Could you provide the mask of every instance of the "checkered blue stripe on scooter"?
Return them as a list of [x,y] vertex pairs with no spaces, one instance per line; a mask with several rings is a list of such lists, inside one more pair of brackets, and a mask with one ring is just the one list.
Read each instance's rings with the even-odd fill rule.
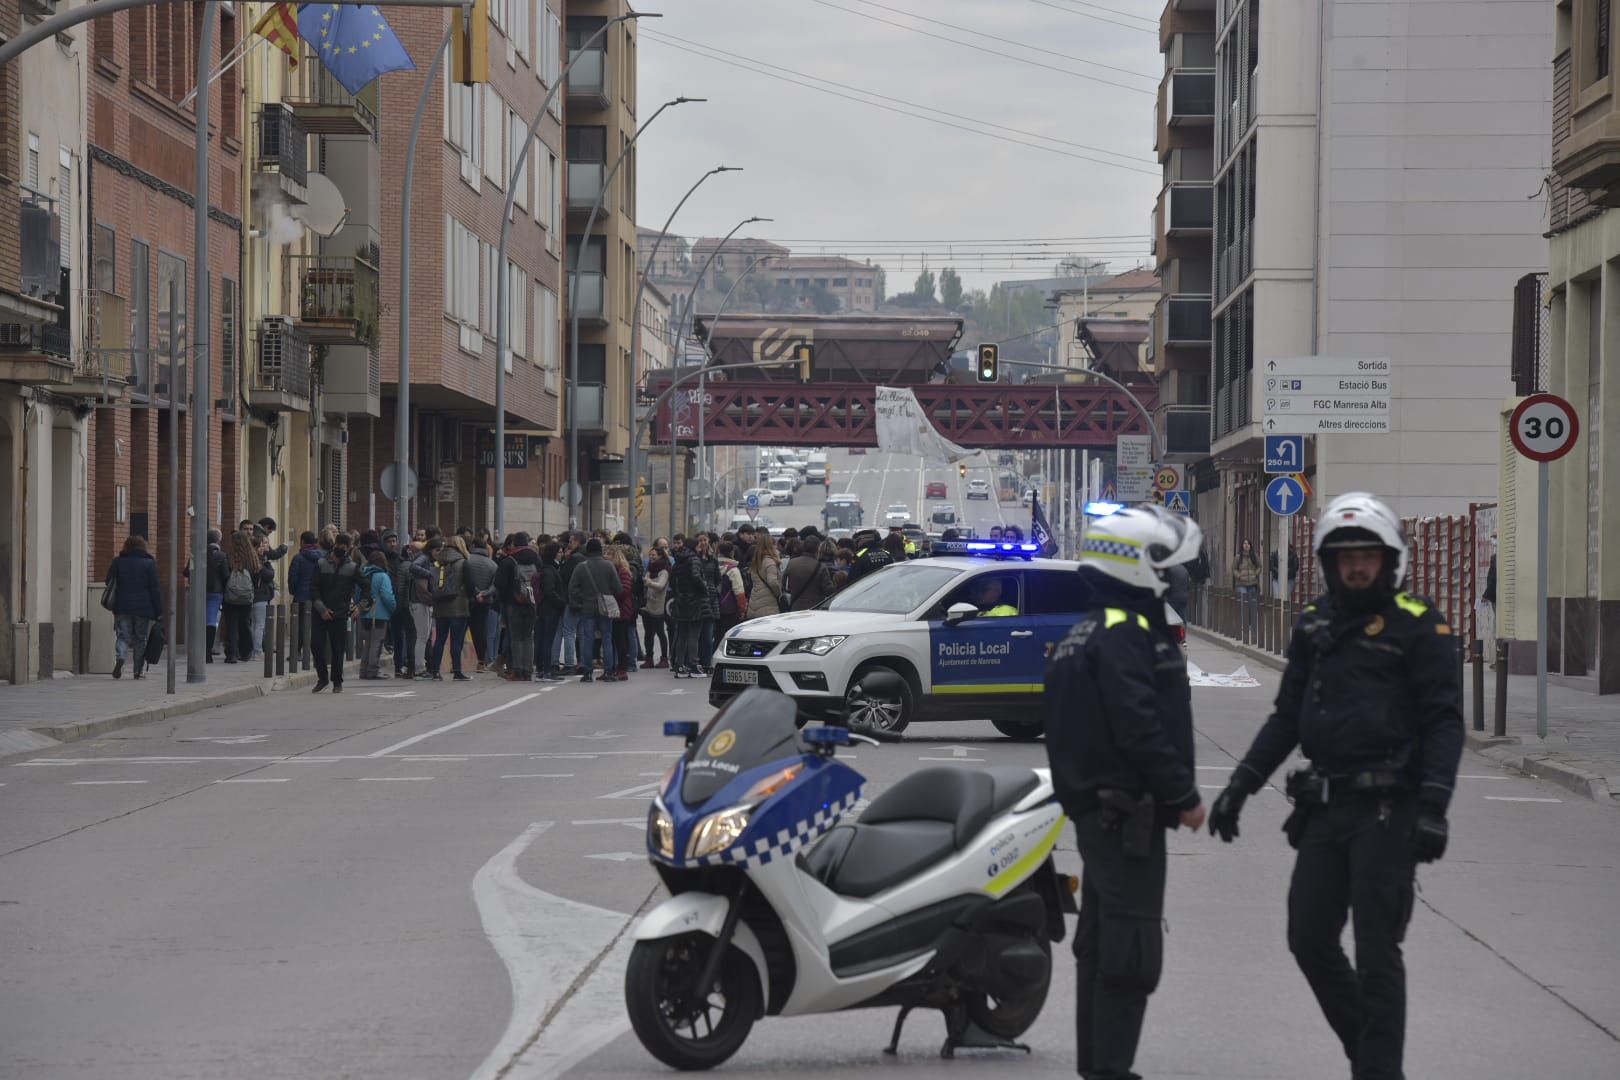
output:
[[833,826],[839,818],[853,807],[859,798],[859,789],[855,789],[827,807],[816,809],[810,818],[797,821],[792,829],[780,829],[772,836],[759,837],[747,845],[738,845],[717,854],[704,857],[697,861],[706,866],[733,865],[749,868],[767,865],[775,858],[789,856],[806,846]]

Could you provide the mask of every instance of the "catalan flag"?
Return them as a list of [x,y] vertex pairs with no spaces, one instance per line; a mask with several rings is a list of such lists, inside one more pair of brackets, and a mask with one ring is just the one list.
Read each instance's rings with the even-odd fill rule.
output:
[[294,68],[298,66],[298,52],[299,28],[294,5],[287,3],[276,3],[268,10],[253,28],[252,33],[263,37],[287,54],[289,67]]
[[414,69],[415,65],[379,8],[325,3],[307,3],[300,6],[298,20],[300,34],[311,46],[325,68],[352,94],[356,94],[382,73],[402,69]]

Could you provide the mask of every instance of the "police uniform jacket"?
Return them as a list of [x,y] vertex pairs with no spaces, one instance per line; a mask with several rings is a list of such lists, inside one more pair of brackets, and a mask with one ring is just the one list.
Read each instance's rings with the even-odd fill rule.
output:
[[852,583],[867,574],[894,563],[892,555],[880,545],[874,543],[858,553],[851,566],[848,580]]
[[1298,744],[1317,769],[1332,778],[1372,773],[1393,774],[1426,805],[1444,812],[1451,796],[1464,738],[1455,635],[1441,614],[1426,600],[1398,592],[1376,611],[1337,611],[1331,596],[1323,595],[1308,605],[1296,623],[1286,654],[1287,664],[1274,709],[1233,778],[1257,790]]
[[1098,576],[1086,575],[1094,593],[1081,620],[1055,649],[1046,667],[1043,709],[1047,746],[1056,794],[1071,818],[1096,809],[1100,788],[1154,796],[1161,824],[1173,824],[1180,813],[1201,803],[1194,772],[1193,732],[1187,667],[1178,643],[1164,620],[1163,602],[1145,590],[1100,583]]

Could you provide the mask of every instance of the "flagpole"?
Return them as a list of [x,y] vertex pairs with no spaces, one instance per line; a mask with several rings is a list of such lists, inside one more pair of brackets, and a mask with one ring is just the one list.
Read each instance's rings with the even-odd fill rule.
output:
[[[245,40],[238,43],[228,55],[228,59],[224,62],[209,76],[208,81],[210,85],[217,81],[231,68],[235,66],[248,56],[252,51],[265,44],[269,43],[268,39],[261,36],[253,35],[255,39],[251,44]],[[179,104],[179,108],[187,108],[198,93],[200,86],[194,88]]]

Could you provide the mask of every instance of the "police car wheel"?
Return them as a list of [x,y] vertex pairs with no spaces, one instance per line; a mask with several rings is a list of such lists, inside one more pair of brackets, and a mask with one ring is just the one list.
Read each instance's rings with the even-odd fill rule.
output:
[[[879,736],[900,734],[908,725],[914,714],[910,684],[902,675],[886,665],[869,665],[857,672],[846,691],[846,705],[849,727],[856,732]],[[860,701],[855,700],[855,690],[860,686],[865,675],[882,672],[894,677],[884,681],[892,690],[867,690]]]
[[1003,735],[1016,740],[1025,741],[1032,741],[1041,737],[1044,731],[1042,721],[1036,720],[994,718],[991,724]]

